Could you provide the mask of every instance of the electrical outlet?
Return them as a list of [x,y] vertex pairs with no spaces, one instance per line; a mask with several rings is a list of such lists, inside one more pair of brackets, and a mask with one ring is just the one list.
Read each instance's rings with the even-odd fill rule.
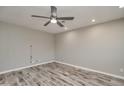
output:
[[120,72],[124,72],[124,69],[122,68],[120,68]]

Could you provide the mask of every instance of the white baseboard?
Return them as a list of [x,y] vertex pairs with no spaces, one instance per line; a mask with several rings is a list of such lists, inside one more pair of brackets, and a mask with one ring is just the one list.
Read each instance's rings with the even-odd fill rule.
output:
[[99,73],[103,74],[117,78],[122,79],[124,80],[124,77],[122,76],[117,75],[104,72],[92,69],[84,67],[74,65],[70,64],[60,61],[54,60],[50,60],[52,61],[42,62],[44,63],[39,63],[27,66],[23,67],[19,67],[19,68],[12,69],[5,71],[0,72],[0,74],[2,74],[14,71],[18,71],[23,69],[28,68],[35,66],[41,65],[49,63],[56,62],[62,64],[63,64],[77,68],[90,71]]
[[70,64],[60,61],[55,60],[55,62],[62,64],[63,64],[77,68],[85,70],[94,72],[103,74],[114,77],[119,79],[123,79],[124,81],[124,77],[122,76],[117,75],[104,72],[92,69],[84,67],[74,65]]
[[18,71],[26,68],[30,68],[31,67],[40,65],[50,63],[55,62],[55,60],[51,60],[51,61],[44,62],[31,65],[23,67],[16,68],[4,71],[0,72],[0,74],[2,74],[14,71]]

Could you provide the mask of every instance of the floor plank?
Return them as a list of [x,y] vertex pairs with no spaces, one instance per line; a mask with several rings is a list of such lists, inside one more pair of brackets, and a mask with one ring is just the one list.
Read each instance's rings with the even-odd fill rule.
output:
[[123,86],[124,84],[124,80],[123,80],[106,75],[94,72],[84,70],[80,69],[70,66],[63,64],[62,64],[55,62],[51,62],[53,63],[43,64],[45,65],[40,65],[32,67],[17,71],[15,71],[3,74],[0,75],[0,86]]

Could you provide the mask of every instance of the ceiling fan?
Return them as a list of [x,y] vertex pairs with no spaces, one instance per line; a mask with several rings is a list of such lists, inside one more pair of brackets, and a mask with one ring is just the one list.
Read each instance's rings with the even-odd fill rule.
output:
[[75,18],[73,17],[57,17],[57,8],[55,6],[51,6],[51,16],[49,17],[36,15],[32,15],[32,17],[43,18],[48,19],[50,20],[43,25],[46,26],[50,23],[57,23],[60,27],[64,27],[64,25],[58,20],[73,20]]

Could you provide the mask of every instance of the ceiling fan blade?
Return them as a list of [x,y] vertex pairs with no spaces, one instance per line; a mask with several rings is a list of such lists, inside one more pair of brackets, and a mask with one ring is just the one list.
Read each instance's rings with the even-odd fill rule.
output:
[[73,17],[58,17],[55,19],[60,20],[73,20],[75,18]]
[[64,25],[58,21],[57,20],[57,24],[61,27],[64,27]]
[[44,18],[50,19],[50,17],[40,16],[36,15],[32,15],[32,17]]
[[50,22],[50,20],[43,25],[46,26],[50,23]]
[[57,15],[57,8],[55,6],[51,6],[51,16],[56,17]]

